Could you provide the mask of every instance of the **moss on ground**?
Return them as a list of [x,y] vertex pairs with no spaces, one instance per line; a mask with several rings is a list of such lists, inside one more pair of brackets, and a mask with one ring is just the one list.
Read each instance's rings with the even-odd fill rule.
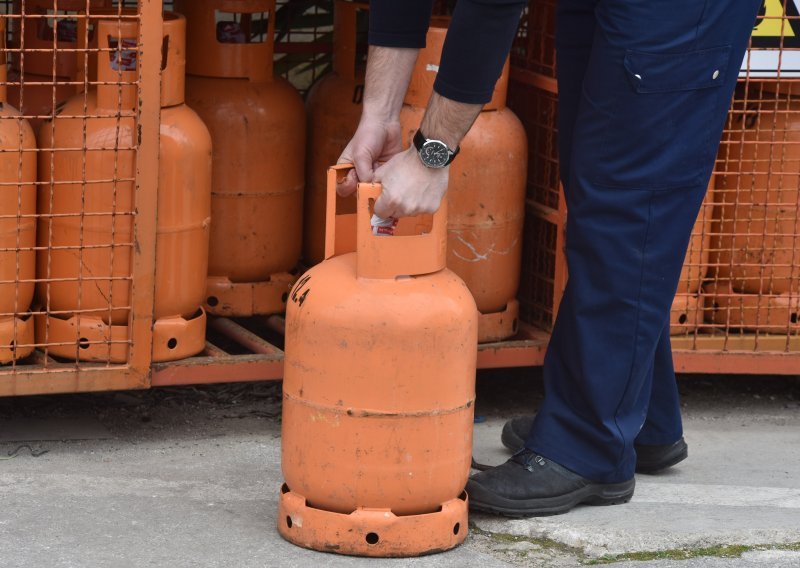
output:
[[737,558],[746,552],[770,550],[800,550],[800,543],[792,543],[788,544],[746,545],[720,545],[708,547],[672,549],[661,551],[650,551],[627,553],[616,555],[608,555],[598,558],[585,560],[583,563],[590,565],[610,564],[623,561],[633,560],[637,561],[660,560],[664,559],[673,560],[685,560],[702,557]]
[[474,533],[488,538],[499,543],[513,543],[524,542],[534,544],[542,549],[551,550],[556,550],[560,552],[581,556],[583,554],[580,549],[574,548],[557,541],[545,538],[540,538],[528,537],[506,533],[493,532],[482,529],[470,521],[470,530]]
[[785,544],[743,545],[721,545],[706,547],[673,549],[656,551],[644,551],[602,556],[597,558],[589,557],[581,550],[550,539],[528,537],[506,533],[493,532],[482,529],[471,522],[470,529],[474,534],[486,537],[498,543],[514,543],[525,542],[535,545],[541,549],[555,551],[575,556],[581,564],[590,565],[601,565],[629,561],[672,560],[685,560],[702,557],[737,558],[748,551],[781,550],[800,551],[800,542]]

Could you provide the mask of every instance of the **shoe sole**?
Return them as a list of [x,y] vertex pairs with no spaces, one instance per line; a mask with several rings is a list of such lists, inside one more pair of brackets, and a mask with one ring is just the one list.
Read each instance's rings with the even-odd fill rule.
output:
[[571,493],[555,497],[531,499],[527,500],[512,500],[503,498],[486,491],[477,483],[470,481],[467,486],[470,510],[498,514],[506,517],[517,518],[536,516],[548,516],[566,513],[577,505],[584,504],[594,506],[607,506],[627,503],[631,500],[635,487],[635,479],[617,484],[596,484],[588,485]]
[[[677,464],[688,458],[688,444],[684,443],[672,449],[671,453],[667,454],[661,459],[655,462],[637,462],[635,472],[643,474],[656,474]],[[508,450],[517,451],[524,446],[524,441],[513,429],[509,420],[504,426],[501,435],[501,442]]]

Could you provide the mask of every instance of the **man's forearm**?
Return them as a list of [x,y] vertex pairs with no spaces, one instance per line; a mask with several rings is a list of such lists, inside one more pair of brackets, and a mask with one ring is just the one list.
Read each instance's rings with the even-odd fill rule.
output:
[[[365,119],[371,119],[386,123],[398,121],[403,102],[419,50],[412,48],[393,48],[377,46],[370,46],[365,86],[363,115]],[[480,111],[483,105],[463,103],[446,98],[433,92],[420,128],[425,136],[443,141],[451,148],[455,148],[467,133]]]
[[452,149],[456,148],[469,130],[479,114],[483,105],[458,102],[444,97],[435,92],[431,95],[420,129],[426,138],[440,140]]
[[363,118],[377,120],[381,122],[395,122],[399,121],[400,112],[419,50],[415,48],[401,48],[374,46],[370,46],[366,76],[363,106]]

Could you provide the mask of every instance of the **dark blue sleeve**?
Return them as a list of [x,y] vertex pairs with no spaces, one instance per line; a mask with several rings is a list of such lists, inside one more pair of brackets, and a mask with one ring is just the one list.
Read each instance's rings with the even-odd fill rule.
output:
[[421,48],[425,46],[425,38],[428,28],[433,6],[433,0],[370,0],[368,44],[385,47],[410,48]]
[[435,91],[446,98],[465,103],[484,104],[489,101],[501,72],[517,30],[521,13],[527,2],[519,0],[458,0],[448,31],[444,46],[439,70],[434,86]]
[[[458,0],[448,31],[443,50],[440,67],[434,86],[435,91],[446,98],[465,103],[484,104],[490,100],[518,27],[520,16],[527,0]],[[425,39],[432,11],[432,0],[370,0],[369,45],[390,47],[421,48],[425,46]]]

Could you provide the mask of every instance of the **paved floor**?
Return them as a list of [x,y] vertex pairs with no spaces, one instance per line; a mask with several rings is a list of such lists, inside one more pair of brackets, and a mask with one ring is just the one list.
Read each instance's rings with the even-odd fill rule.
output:
[[[327,555],[299,549],[281,540],[274,529],[280,474],[279,386],[273,383],[57,397],[0,399],[0,568],[132,567],[397,566],[576,566],[609,562],[618,567],[800,567],[800,378],[683,377],[680,382],[691,458],[664,476],[639,476],[633,502],[619,507],[581,507],[564,516],[519,521],[472,515],[469,541],[452,552],[413,560],[370,560]],[[498,443],[503,418],[524,413],[542,399],[541,383],[536,370],[486,373],[480,378],[474,455],[479,462],[500,463],[509,456]]]

